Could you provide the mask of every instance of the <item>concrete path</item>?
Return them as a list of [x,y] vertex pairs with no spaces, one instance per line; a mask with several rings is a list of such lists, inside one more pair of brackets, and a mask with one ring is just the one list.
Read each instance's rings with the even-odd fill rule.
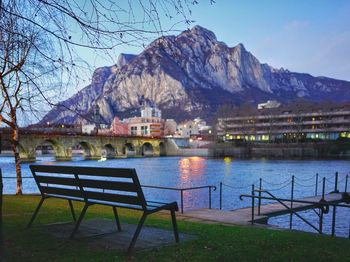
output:
[[[93,220],[89,220],[83,221],[73,241],[83,241],[93,248],[109,249],[113,250],[126,251],[129,245],[133,235],[136,229],[136,225],[123,223],[121,232],[117,232],[115,221],[107,219],[97,219]],[[148,249],[153,249],[176,244],[173,231],[151,227],[144,226],[142,229],[136,244],[134,251],[138,251]],[[45,226],[45,230],[50,234],[58,238],[63,238],[69,240],[70,233],[71,233],[75,224],[71,223],[59,223],[47,225]],[[195,239],[195,236],[187,234],[180,233],[180,242]]]

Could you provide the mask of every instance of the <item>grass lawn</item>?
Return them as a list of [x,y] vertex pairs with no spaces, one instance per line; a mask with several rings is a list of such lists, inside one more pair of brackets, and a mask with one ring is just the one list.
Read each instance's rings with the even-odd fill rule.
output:
[[[179,231],[196,235],[197,239],[156,250],[139,252],[128,258],[125,253],[107,250],[95,249],[88,246],[83,242],[77,240],[59,239],[53,237],[37,227],[25,229],[31,215],[39,200],[39,196],[4,196],[4,227],[5,247],[8,261],[145,261],[350,261],[350,240],[297,232],[281,231],[252,227],[245,227],[204,224],[192,222],[178,221]],[[66,221],[72,221],[67,201],[53,199],[45,200],[34,225]],[[163,215],[153,214],[146,221],[146,225],[162,228],[172,229],[171,220]],[[114,218],[110,208],[97,205],[87,211],[86,219],[93,218]],[[122,223],[137,223],[141,213],[136,211],[120,209],[119,213]],[[74,202],[75,207],[83,206]]]

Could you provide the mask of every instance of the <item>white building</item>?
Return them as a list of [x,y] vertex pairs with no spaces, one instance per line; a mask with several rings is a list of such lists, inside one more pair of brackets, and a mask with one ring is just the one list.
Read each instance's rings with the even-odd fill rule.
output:
[[263,109],[274,108],[278,108],[281,104],[275,100],[268,100],[267,102],[258,104],[257,108],[260,110]]
[[149,118],[156,117],[161,119],[161,110],[159,110],[156,106],[152,106],[146,105],[141,110],[141,117],[144,118]]
[[82,133],[85,134],[92,134],[96,132],[96,125],[94,124],[84,124],[86,125],[82,125]]

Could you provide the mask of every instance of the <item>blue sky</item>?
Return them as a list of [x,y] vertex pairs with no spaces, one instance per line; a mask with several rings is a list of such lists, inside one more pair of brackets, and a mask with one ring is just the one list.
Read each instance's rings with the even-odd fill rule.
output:
[[[350,1],[336,0],[296,0],[292,1],[264,0],[217,0],[214,5],[210,5],[208,0],[203,0],[197,5],[192,7],[192,19],[196,21],[195,23],[207,28],[214,32],[219,40],[224,42],[229,46],[234,46],[242,42],[248,51],[255,55],[262,63],[267,63],[276,68],[283,67],[292,71],[309,73],[316,76],[326,76],[350,81]],[[97,56],[87,49],[79,52],[82,57],[95,67],[109,65],[114,62],[102,56]],[[118,53],[138,53],[142,52],[142,47],[119,46],[114,52],[113,57],[117,58]],[[162,20],[163,26],[168,26],[173,22],[166,19]],[[188,29],[184,23],[176,27],[181,30]]]

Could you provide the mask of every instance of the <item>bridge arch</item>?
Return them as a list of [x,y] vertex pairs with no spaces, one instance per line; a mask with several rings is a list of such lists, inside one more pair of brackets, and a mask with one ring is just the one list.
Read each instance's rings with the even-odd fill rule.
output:
[[102,149],[102,156],[108,158],[106,159],[111,159],[115,158],[117,154],[117,150],[113,145],[109,143],[110,144],[105,144]]
[[48,154],[51,146],[54,151],[55,156],[59,154],[62,149],[62,145],[59,144],[56,140],[50,139],[45,139],[40,141],[36,144],[35,148],[35,152],[36,156],[37,156],[39,152],[38,150],[41,150],[41,154]]
[[86,141],[77,141],[72,147],[72,149],[76,149],[84,151],[82,152],[85,159],[87,159],[91,158],[95,155],[96,151],[96,148],[90,143]]
[[147,142],[146,142],[142,145],[141,150],[141,155],[146,156],[153,156],[154,151],[153,146],[151,143]]
[[126,142],[123,148],[123,152],[126,156],[131,155],[136,155],[136,152],[135,147],[132,143],[128,142],[127,144]]

